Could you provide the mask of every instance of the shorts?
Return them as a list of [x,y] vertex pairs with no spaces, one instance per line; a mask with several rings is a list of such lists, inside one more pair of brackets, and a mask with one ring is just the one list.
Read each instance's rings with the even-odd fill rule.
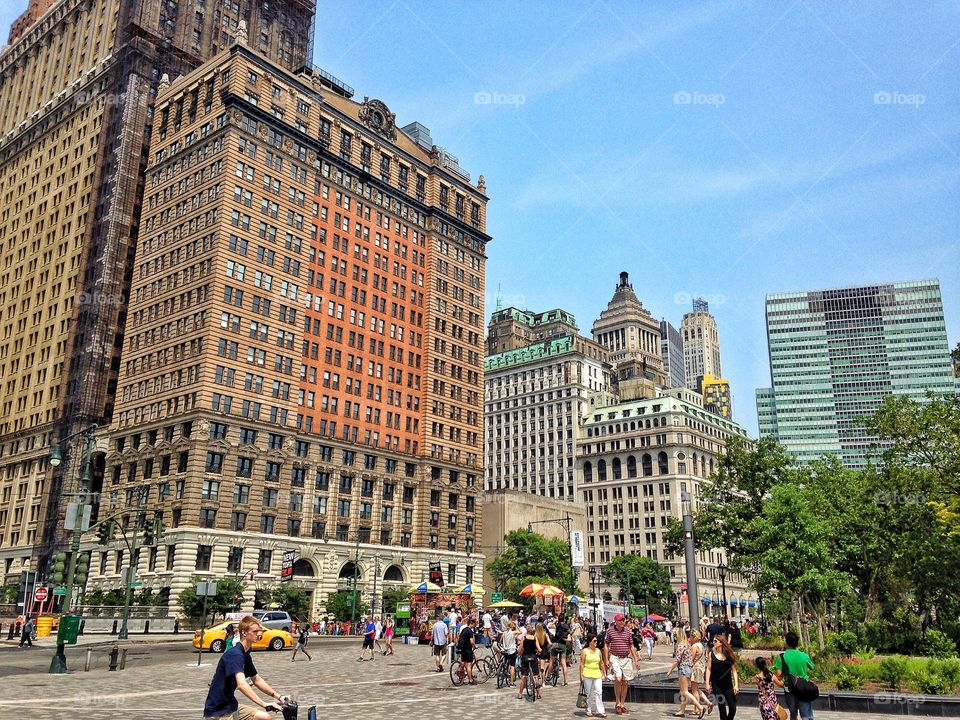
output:
[[503,653],[503,661],[508,668],[515,665],[517,657],[517,653]]
[[521,658],[521,672],[525,674],[532,671],[535,676],[539,676],[540,674],[539,657],[535,655],[523,655]]
[[447,646],[445,643],[440,645],[434,644],[433,648],[433,652],[434,656],[441,657],[445,655]]
[[632,659],[629,656],[622,658],[611,654],[610,659],[611,667],[613,674],[616,679],[623,679],[629,681],[633,680],[636,674]]
[[475,653],[473,647],[466,647],[459,649],[460,657],[463,662],[473,663],[475,657]]
[[693,668],[691,664],[681,664],[678,669],[679,675],[689,678],[692,676],[692,672]]
[[231,713],[226,715],[214,717],[208,717],[204,720],[232,720],[237,717],[240,720],[252,720],[254,719],[258,709],[248,706],[240,705],[236,713]]
[[369,637],[370,636],[365,636],[363,642],[362,649],[373,649],[374,645],[373,638]]
[[550,645],[549,650],[551,654],[556,656],[565,655],[566,651],[566,643],[557,642]]

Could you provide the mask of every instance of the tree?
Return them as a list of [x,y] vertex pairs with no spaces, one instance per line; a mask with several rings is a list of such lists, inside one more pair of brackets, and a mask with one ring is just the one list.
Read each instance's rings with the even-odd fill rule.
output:
[[409,596],[406,590],[399,588],[391,588],[384,591],[382,597],[383,614],[395,614],[398,603],[406,602]]
[[498,584],[503,587],[505,598],[517,601],[525,600],[519,597],[520,589],[533,582],[556,585],[569,593],[576,593],[576,588],[572,586],[569,545],[561,540],[551,540],[537,533],[524,530],[515,530],[505,536],[507,548],[501,555],[486,565]]
[[[237,579],[230,578],[217,581],[217,594],[206,598],[206,610],[210,617],[211,622],[215,621],[217,614],[224,615],[228,612],[235,611],[242,603],[245,584]],[[183,590],[178,597],[178,603],[186,616],[194,620],[204,620],[204,597],[198,595],[196,591],[199,579],[194,579],[190,586]]]
[[[355,591],[340,590],[332,594],[327,598],[326,607],[326,612],[332,615],[339,620],[347,620],[351,619],[351,597]],[[355,617],[359,618],[367,612],[367,606],[364,602],[359,591],[356,594],[356,601],[354,607]]]
[[270,592],[270,601],[299,621],[307,621],[310,617],[310,606],[308,594],[298,587],[288,582],[282,582]]
[[666,568],[649,558],[633,554],[616,556],[603,568],[604,582],[614,586],[618,585],[625,590],[629,587],[631,596],[630,603],[636,605],[644,605],[649,608],[649,612],[670,612],[672,605],[672,592],[669,573]]

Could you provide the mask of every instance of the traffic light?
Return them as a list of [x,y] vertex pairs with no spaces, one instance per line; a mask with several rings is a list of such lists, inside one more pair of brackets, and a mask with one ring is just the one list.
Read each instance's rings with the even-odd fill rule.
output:
[[52,558],[51,578],[56,585],[62,585],[65,577],[66,559],[66,553],[61,551],[54,554]]
[[165,529],[162,510],[155,513],[154,522],[154,536],[156,541],[159,541],[163,539],[165,533]]
[[82,586],[86,584],[90,560],[90,553],[83,553],[79,555],[74,575],[74,584],[78,586]]
[[155,523],[152,518],[144,523],[143,528],[143,538],[142,542],[144,546],[151,546],[155,544]]
[[100,545],[107,545],[113,540],[115,531],[114,524],[114,520],[110,519],[100,523],[98,530],[98,540]]

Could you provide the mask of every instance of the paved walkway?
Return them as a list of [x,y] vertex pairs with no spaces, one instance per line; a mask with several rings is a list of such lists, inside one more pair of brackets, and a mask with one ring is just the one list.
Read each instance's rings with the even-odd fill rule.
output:
[[[318,715],[369,720],[422,717],[428,714],[489,720],[549,719],[585,717],[584,711],[575,708],[578,685],[572,673],[570,685],[543,689],[543,700],[533,703],[517,699],[512,689],[497,690],[494,680],[478,686],[452,687],[448,673],[435,673],[429,646],[396,645],[396,656],[357,663],[358,643],[311,641],[314,660],[299,659],[292,664],[290,652],[257,652],[254,657],[258,670],[275,688],[298,699],[302,706],[318,705]],[[173,653],[169,663],[147,666],[132,662],[123,672],[74,672],[67,675],[30,674],[17,676],[17,686],[0,699],[0,717],[11,718],[91,720],[112,717],[165,720],[199,718],[216,657],[204,658],[204,666],[196,668],[197,654],[186,649]],[[629,717],[668,719],[674,706],[634,704]],[[664,671],[670,664],[669,652],[660,648],[652,661],[640,663],[644,674]],[[869,717],[817,711],[818,720]],[[754,707],[743,707],[740,718],[756,720],[760,715]],[[607,708],[610,718],[614,717],[612,705]]]

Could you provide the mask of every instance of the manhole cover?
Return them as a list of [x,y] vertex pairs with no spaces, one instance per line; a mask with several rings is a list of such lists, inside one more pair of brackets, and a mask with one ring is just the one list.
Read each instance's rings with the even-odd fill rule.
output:
[[415,681],[406,681],[398,680],[396,681],[392,681],[384,682],[383,685],[396,686],[416,686],[420,684]]

